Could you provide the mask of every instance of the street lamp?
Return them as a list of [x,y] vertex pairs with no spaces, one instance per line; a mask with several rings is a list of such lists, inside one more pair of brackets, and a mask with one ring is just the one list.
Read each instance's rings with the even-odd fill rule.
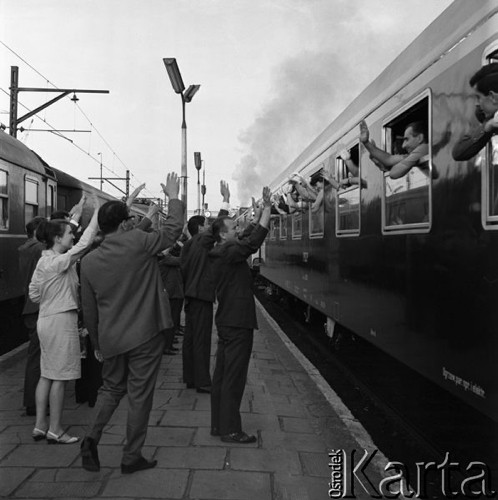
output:
[[175,58],[162,58],[175,93],[180,94],[182,101],[182,151],[181,174],[181,198],[185,205],[185,209],[187,209],[187,139],[186,135],[187,129],[185,117],[185,104],[190,102],[200,87],[200,85],[190,85],[186,90]]
[[200,197],[201,193],[200,182],[200,169],[202,168],[201,157],[201,153],[199,152],[194,152],[194,159],[195,167],[197,170],[197,212],[199,216],[201,214]]

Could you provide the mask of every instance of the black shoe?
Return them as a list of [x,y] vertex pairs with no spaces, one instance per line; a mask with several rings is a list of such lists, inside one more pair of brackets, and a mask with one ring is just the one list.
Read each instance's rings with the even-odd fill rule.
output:
[[211,386],[206,386],[202,387],[197,387],[196,389],[197,393],[201,393],[210,394],[211,392]]
[[191,389],[195,388],[195,385],[194,384],[186,383],[186,385],[187,389]]
[[153,468],[158,464],[157,460],[148,460],[142,457],[134,463],[129,465],[121,464],[121,470],[122,474],[130,474],[139,471],[148,469]]
[[243,432],[237,432],[221,436],[221,441],[225,442],[234,443],[246,444],[255,443],[257,439],[256,438],[256,437],[252,435],[250,436]]
[[216,428],[211,428],[210,434],[212,435],[210,436],[220,436],[220,433],[218,429]]
[[85,470],[90,471],[96,472],[100,470],[100,463],[98,455],[97,445],[94,439],[89,437],[85,437],[81,444],[81,448],[80,452],[82,459],[82,466]]

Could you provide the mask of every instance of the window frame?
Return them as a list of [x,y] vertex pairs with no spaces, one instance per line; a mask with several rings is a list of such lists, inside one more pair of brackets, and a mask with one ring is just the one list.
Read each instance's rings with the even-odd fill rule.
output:
[[[32,211],[35,212],[33,216],[34,217],[38,216],[39,212],[40,200],[40,190],[39,192],[40,183],[39,179],[26,174],[24,177],[24,220],[26,225],[28,221],[26,215],[26,209],[28,205],[31,207],[37,207]],[[37,200],[36,203],[28,203],[26,195],[27,193],[27,187],[28,183],[32,183],[36,185],[36,196]]]
[[[335,231],[336,238],[345,238],[358,237],[361,232],[361,203],[362,199],[361,192],[362,188],[361,183],[357,185],[352,185],[344,189],[336,190]],[[339,213],[339,199],[341,194],[353,192],[353,191],[358,190],[358,229],[339,229],[340,214]],[[343,177],[338,174],[348,168],[346,167],[345,162],[337,152],[335,156],[335,172],[337,181],[340,182]],[[359,178],[361,179],[362,170],[361,165],[361,147],[359,138],[349,143],[346,147],[340,149],[345,149],[349,152],[356,146],[358,146],[358,160]]]
[[[485,230],[498,230],[498,214],[494,215],[490,214],[490,188],[491,190],[490,160],[492,157],[492,142],[489,140],[483,151],[482,160],[484,164],[481,170],[481,219],[482,225]],[[492,53],[498,51],[498,39],[487,45],[483,52],[482,61],[482,65],[490,64],[490,61],[487,56]],[[494,136],[498,139],[498,136]]]
[[381,214],[381,230],[383,235],[416,234],[425,234],[431,231],[433,219],[433,181],[432,174],[433,170],[432,149],[432,139],[433,135],[432,116],[433,112],[432,99],[432,89],[429,87],[420,92],[401,107],[397,109],[384,118],[382,122],[381,146],[384,151],[387,151],[387,146],[390,141],[390,131],[392,122],[407,112],[425,99],[428,99],[427,108],[428,145],[429,147],[428,159],[429,163],[428,206],[428,221],[426,222],[391,225],[387,225],[386,220],[387,215],[386,198],[386,178],[389,177],[389,172],[383,172],[382,191]]
[[[280,217],[280,240],[287,240],[288,238],[287,218],[287,215],[281,214]],[[285,231],[282,230],[285,228]]]
[[6,177],[6,184],[7,192],[6,194],[0,193],[0,199],[3,204],[3,200],[6,200],[6,212],[7,216],[6,221],[6,226],[4,227],[3,228],[0,224],[0,231],[9,231],[10,223],[10,204],[9,185],[10,187],[9,180],[9,171],[2,168],[1,167],[0,172],[1,172],[5,173]]
[[[312,208],[313,202],[308,202],[308,226],[309,230],[308,231],[308,235],[309,239],[323,239],[325,231],[325,199],[323,196],[322,200],[320,214],[322,221],[322,230],[319,232],[311,233],[312,225],[312,216],[313,218]],[[309,176],[309,178],[316,174],[321,170],[325,168],[325,163],[321,163]]]

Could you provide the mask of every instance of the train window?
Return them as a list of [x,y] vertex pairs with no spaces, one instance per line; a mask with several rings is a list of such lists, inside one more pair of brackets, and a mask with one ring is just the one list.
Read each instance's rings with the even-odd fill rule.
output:
[[25,225],[33,218],[38,215],[38,184],[37,180],[25,176]]
[[48,183],[47,186],[47,203],[46,212],[47,216],[56,211],[56,189],[54,184]]
[[323,176],[323,163],[320,169],[310,176],[310,185],[316,194],[315,200],[309,203],[309,237],[313,239],[319,238],[323,238],[324,232],[325,194],[325,182]]
[[482,210],[483,226],[490,229],[498,229],[498,136],[493,136],[485,149],[486,166],[483,170],[482,183],[483,181],[482,191],[483,201],[482,205],[485,210]]
[[270,231],[269,229],[270,236],[270,240],[275,240],[277,239],[277,235],[279,232],[279,227],[280,217],[278,216],[272,216],[270,220]]
[[[485,168],[482,169],[482,213],[481,211],[483,226],[488,229],[498,229],[498,136],[493,136],[484,150],[484,161]],[[483,52],[483,64],[498,63],[498,39],[489,44]]]
[[402,231],[427,232],[430,228],[432,213],[432,179],[437,178],[437,172],[431,161],[431,141],[432,137],[431,122],[431,95],[429,89],[420,96],[397,112],[383,127],[385,149],[390,155],[391,164],[375,163],[384,173],[382,216],[382,224],[383,232],[388,233],[395,231]]
[[292,239],[301,239],[302,235],[302,213],[296,213],[292,214]]
[[281,215],[280,218],[280,239],[282,240],[286,240],[287,238],[287,215]]
[[0,230],[4,230],[8,229],[9,225],[9,209],[8,186],[8,174],[6,171],[0,170]]
[[340,155],[336,159],[336,178],[340,185],[337,191],[336,230],[337,236],[354,236],[360,234],[360,194],[361,190],[360,173],[360,165],[359,144],[357,143],[349,149],[341,151]]

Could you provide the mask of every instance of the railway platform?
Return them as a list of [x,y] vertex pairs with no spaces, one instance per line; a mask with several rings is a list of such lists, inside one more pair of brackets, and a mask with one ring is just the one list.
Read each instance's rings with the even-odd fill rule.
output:
[[[181,355],[163,357],[150,419],[144,455],[159,460],[156,468],[127,475],[120,474],[120,463],[126,423],[126,397],[116,412],[99,445],[101,472],[88,472],[81,468],[78,445],[47,445],[45,441],[35,442],[30,438],[35,418],[23,415],[22,396],[25,351],[21,350],[0,362],[0,497],[15,499],[80,499],[84,498],[131,499],[297,500],[317,500],[330,498],[331,466],[331,451],[344,450],[345,461],[357,449],[356,463],[366,448],[371,453],[375,447],[367,434],[312,366],[298,351],[260,305],[258,311],[259,330],[255,332],[254,346],[242,408],[243,427],[246,432],[257,435],[257,442],[249,445],[228,444],[210,435],[210,396],[185,387],[182,381]],[[82,436],[93,412],[86,404],[76,404],[74,396],[74,384],[69,384],[65,404],[64,421],[72,435]],[[380,481],[386,460],[379,451],[368,465],[367,475],[375,485]],[[372,498],[360,485],[356,484],[355,498]],[[214,359],[216,336],[214,332],[212,349]],[[341,463],[343,473],[346,466]]]

